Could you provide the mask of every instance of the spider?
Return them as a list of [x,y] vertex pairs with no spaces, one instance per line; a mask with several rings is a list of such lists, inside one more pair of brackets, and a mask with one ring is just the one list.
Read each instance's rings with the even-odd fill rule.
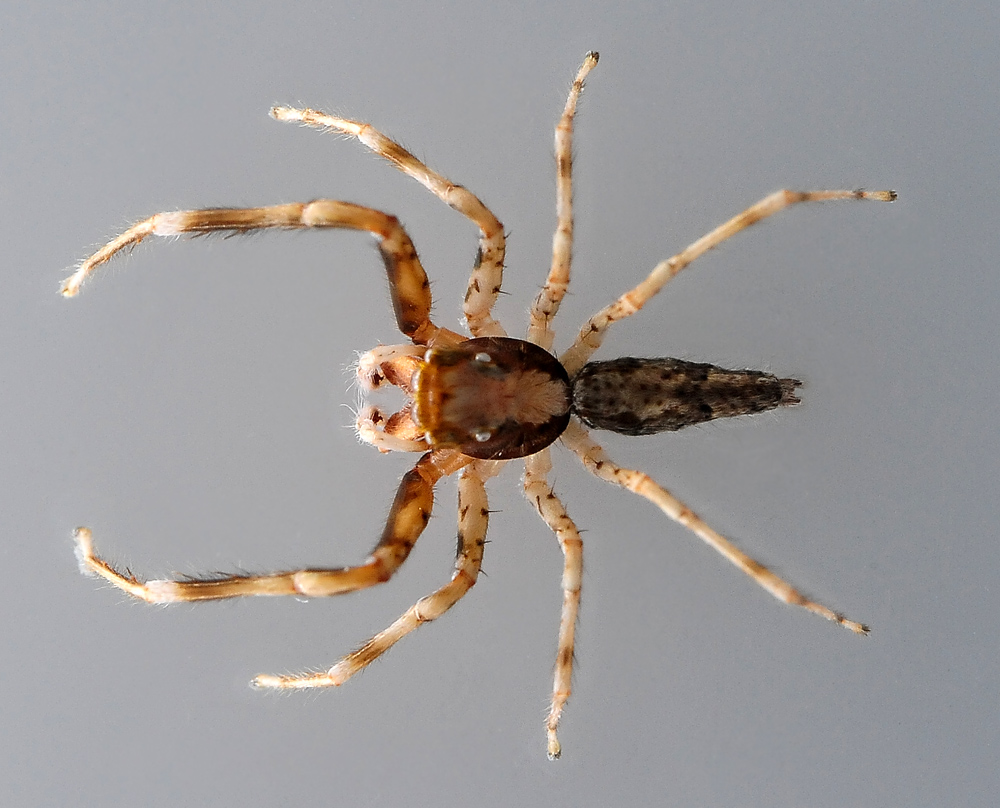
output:
[[380,540],[363,564],[342,568],[316,568],[259,575],[210,576],[198,579],[141,581],[127,571],[122,573],[95,553],[90,529],[81,526],[73,533],[82,572],[101,577],[135,597],[154,604],[259,595],[327,596],[355,591],[387,581],[407,557],[431,517],[436,482],[458,473],[458,550],[451,581],[420,600],[391,625],[324,672],[285,676],[261,674],[252,681],[256,687],[284,689],[340,686],[417,627],[441,616],[474,586],[481,567],[489,516],[485,485],[509,460],[524,460],[523,493],[555,535],[563,552],[562,605],[551,705],[546,720],[548,757],[559,758],[558,726],[571,689],[575,629],[580,601],[583,545],[578,528],[550,484],[550,444],[560,439],[595,476],[642,496],[708,544],[780,601],[801,607],[863,635],[869,628],[811,600],[714,530],[682,502],[643,472],[617,465],[590,435],[590,428],[645,436],[713,419],[795,405],[799,381],[752,370],[734,370],[674,359],[622,359],[590,363],[611,325],[637,313],[672,277],[700,256],[741,231],[795,203],[841,199],[895,200],[895,191],[778,191],[764,198],[655,267],[643,281],[586,321],[570,347],[556,357],[552,324],[569,284],[573,231],[571,154],[574,117],[585,79],[598,62],[598,53],[590,52],[575,77],[555,132],[557,222],[550,273],[530,309],[526,340],[510,338],[491,312],[501,288],[505,251],[504,227],[472,192],[447,180],[370,125],[306,109],[275,107],[269,112],[275,119],[353,136],[478,226],[480,244],[462,307],[471,338],[432,323],[430,285],[410,238],[395,217],[367,207],[329,199],[245,209],[209,209],[158,213],[136,224],[84,261],[62,286],[62,295],[73,297],[93,270],[150,235],[171,236],[217,232],[242,233],[269,228],[342,228],[373,233],[386,268],[396,322],[409,344],[378,347],[359,358],[357,373],[362,387],[369,391],[387,383],[403,390],[407,404],[391,416],[367,406],[357,416],[358,436],[381,451],[421,452],[420,460],[402,478]]

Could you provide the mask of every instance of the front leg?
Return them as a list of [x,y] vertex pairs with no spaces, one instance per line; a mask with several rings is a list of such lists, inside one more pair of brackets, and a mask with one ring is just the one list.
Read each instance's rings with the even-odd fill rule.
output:
[[436,326],[429,320],[432,302],[429,281],[410,238],[396,217],[376,210],[340,201],[321,199],[305,203],[296,203],[244,209],[207,209],[158,213],[134,225],[83,262],[63,284],[61,291],[65,297],[74,297],[86,279],[100,266],[122,251],[134,247],[150,235],[171,236],[220,232],[245,233],[266,229],[350,229],[370,232],[378,238],[378,246],[388,276],[393,307],[400,331],[415,342],[422,345],[438,341],[458,342],[466,339],[462,335]]
[[130,573],[122,573],[94,552],[91,530],[82,526],[74,534],[77,555],[83,574],[99,576],[133,596],[150,603],[165,603],[223,599],[235,597],[293,595],[309,597],[334,595],[366,588],[387,581],[403,563],[426,526],[432,511],[434,486],[441,477],[454,473],[470,463],[471,459],[454,451],[440,450],[426,453],[401,481],[381,539],[365,562],[354,567],[309,569],[261,575],[239,575],[190,580],[153,580],[143,583]]

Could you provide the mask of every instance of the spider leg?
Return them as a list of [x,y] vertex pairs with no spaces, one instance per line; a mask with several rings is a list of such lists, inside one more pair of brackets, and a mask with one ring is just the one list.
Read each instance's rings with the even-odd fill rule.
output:
[[423,344],[438,340],[461,341],[466,337],[434,325],[430,319],[431,297],[428,279],[411,240],[396,218],[376,210],[334,200],[316,200],[311,202],[242,209],[209,209],[158,213],[134,225],[83,262],[72,276],[64,282],[61,291],[66,298],[75,296],[86,279],[96,268],[124,249],[134,246],[150,235],[175,236],[188,233],[201,234],[216,232],[242,233],[271,228],[291,229],[334,228],[368,231],[379,239],[378,248],[386,267],[393,305],[399,329],[416,343]]
[[748,556],[727,539],[711,528],[682,502],[644,473],[619,466],[612,461],[581,425],[572,420],[561,438],[565,444],[578,455],[587,469],[599,478],[626,488],[653,503],[672,519],[687,528],[740,569],[776,598],[785,603],[802,607],[822,617],[840,624],[857,634],[868,634],[869,628],[865,625],[851,620],[823,605],[809,599],[766,567]]
[[278,121],[297,122],[319,129],[332,129],[357,138],[372,151],[390,161],[401,171],[419,182],[452,208],[472,221],[481,232],[477,257],[470,279],[463,306],[469,329],[474,336],[506,336],[506,332],[492,316],[491,312],[501,287],[506,244],[503,226],[497,218],[477,197],[464,187],[453,183],[427,166],[400,145],[366,123],[340,118],[310,109],[297,109],[279,106],[271,109],[270,114]]
[[151,603],[163,603],[219,599],[257,595],[329,596],[366,588],[387,581],[405,560],[428,522],[433,507],[433,489],[438,480],[467,466],[472,459],[452,450],[440,450],[426,453],[401,480],[382,537],[365,562],[358,566],[336,569],[309,569],[261,575],[231,576],[198,580],[154,580],[142,583],[129,573],[121,573],[94,552],[91,530],[82,526],[75,531],[76,549],[82,572],[99,576],[135,597]]
[[527,339],[550,351],[555,337],[551,325],[569,285],[573,238],[572,184],[572,147],[573,125],[577,104],[586,77],[598,61],[599,55],[593,51],[588,53],[573,83],[562,115],[555,131],[555,148],[557,168],[557,226],[553,238],[553,256],[549,275],[544,286],[531,306]]
[[254,686],[283,689],[339,686],[377,659],[401,639],[422,624],[436,619],[449,609],[469,591],[477,580],[483,556],[489,514],[484,482],[499,470],[503,463],[477,462],[465,467],[459,479],[458,516],[458,546],[454,572],[450,581],[430,595],[421,599],[385,630],[374,636],[360,648],[344,657],[325,673],[282,676],[265,674],[257,676],[253,681]]
[[583,563],[583,544],[578,529],[548,482],[547,476],[552,467],[549,449],[547,448],[525,459],[524,492],[529,501],[535,506],[543,520],[556,535],[564,556],[564,569],[561,583],[563,596],[551,706],[546,720],[548,757],[553,760],[560,756],[561,746],[557,737],[557,729],[564,707],[570,696],[574,654],[575,632],[580,603]]
[[559,358],[571,376],[582,368],[601,344],[610,325],[636,313],[674,276],[700,256],[748,227],[794,204],[805,202],[841,199],[866,199],[880,201],[894,201],[897,194],[893,191],[833,190],[804,192],[781,190],[766,197],[694,242],[681,252],[657,265],[647,278],[589,319],[584,325],[572,346]]

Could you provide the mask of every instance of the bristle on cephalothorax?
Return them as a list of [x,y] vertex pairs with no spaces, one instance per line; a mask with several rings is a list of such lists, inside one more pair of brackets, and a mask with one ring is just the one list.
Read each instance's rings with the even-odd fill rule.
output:
[[718,418],[757,413],[775,408],[800,403],[794,391],[802,383],[795,379],[782,379],[766,372],[751,370],[729,370],[714,365],[669,358],[653,359],[621,358],[616,360],[593,362],[585,365],[572,381],[572,411],[589,427],[635,436],[677,430],[687,426]]

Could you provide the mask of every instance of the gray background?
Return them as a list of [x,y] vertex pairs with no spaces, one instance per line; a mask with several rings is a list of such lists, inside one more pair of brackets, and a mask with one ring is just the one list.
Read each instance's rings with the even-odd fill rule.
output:
[[[979,805],[996,799],[998,723],[997,302],[999,15],[995,3],[830,3],[580,3],[177,3],[35,3],[5,10],[0,25],[0,273],[0,508],[3,543],[0,794],[5,805]],[[368,237],[343,232],[151,243],[111,265],[73,302],[55,292],[71,265],[129,223],[158,210],[337,197],[390,210],[404,220],[434,281],[437,320],[454,328],[476,240],[472,226],[357,144],[269,120],[271,103],[307,104],[376,123],[446,175],[480,193],[510,231],[506,291],[497,311],[516,334],[547,267],[554,219],[552,130],[574,71],[588,48],[601,50],[578,118],[576,281],[559,321],[563,347],[583,319],[686,243],[777,187],[898,188],[896,205],[839,203],[792,210],[727,244],[677,279],[641,316],[615,330],[600,355],[663,355],[768,368],[806,380],[801,408],[644,439],[605,436],[614,457],[650,472],[741,545],[819,598],[874,626],[867,640],[775,602],[651,506],[594,480],[560,449],[554,481],[586,536],[586,572],[575,691],[563,724],[564,760],[546,762],[542,726],[555,650],[561,559],[556,542],[521,497],[516,466],[491,486],[492,523],[484,579],[461,605],[336,693],[260,694],[246,686],[252,674],[327,666],[448,577],[454,544],[454,482],[441,485],[435,519],[397,580],[375,591],[310,604],[284,599],[154,609],[77,573],[69,534],[77,523],[93,527],[99,549],[143,575],[353,563],[370,549],[410,455],[382,456],[354,439],[345,371],[357,351],[397,340],[380,263]]]

